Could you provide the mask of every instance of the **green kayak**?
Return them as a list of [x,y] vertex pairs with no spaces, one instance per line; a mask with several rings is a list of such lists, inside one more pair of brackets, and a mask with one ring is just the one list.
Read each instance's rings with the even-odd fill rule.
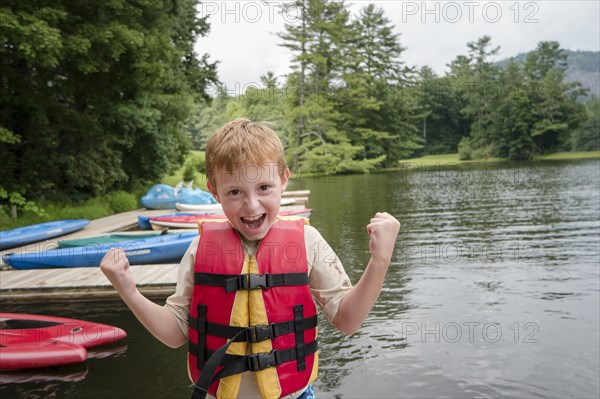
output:
[[58,241],[58,248],[69,248],[85,246],[91,246],[107,244],[111,243],[129,241],[133,240],[150,238],[162,235],[169,234],[166,229],[162,231],[146,232],[141,234],[139,233],[117,233],[107,234],[91,237],[77,239],[61,240]]

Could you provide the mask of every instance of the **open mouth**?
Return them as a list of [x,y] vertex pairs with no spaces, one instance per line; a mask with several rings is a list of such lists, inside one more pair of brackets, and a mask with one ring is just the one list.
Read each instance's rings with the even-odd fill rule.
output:
[[252,229],[257,229],[261,226],[264,221],[266,217],[266,213],[261,214],[253,216],[245,217],[241,217],[240,219],[249,229],[254,230]]

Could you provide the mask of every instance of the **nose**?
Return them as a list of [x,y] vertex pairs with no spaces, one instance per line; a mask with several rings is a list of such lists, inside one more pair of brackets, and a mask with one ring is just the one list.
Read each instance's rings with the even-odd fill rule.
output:
[[260,201],[259,197],[255,194],[250,194],[246,197],[245,202],[245,208],[248,213],[253,214],[252,212],[259,210],[260,206]]

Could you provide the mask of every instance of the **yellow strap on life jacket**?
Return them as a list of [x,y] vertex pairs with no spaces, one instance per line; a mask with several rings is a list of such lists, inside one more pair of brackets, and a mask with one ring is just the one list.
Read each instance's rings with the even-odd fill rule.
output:
[[[244,327],[252,325],[264,325],[268,324],[268,320],[262,292],[261,290],[237,290],[230,321],[230,325],[235,326]],[[263,398],[279,398],[281,393],[277,372],[276,368],[272,367],[254,373],[257,380],[257,384]],[[217,399],[228,399],[237,397],[241,383],[242,374],[236,374],[231,376],[223,378],[220,383],[217,392]],[[233,355],[247,355],[247,342],[233,342],[226,352]],[[258,268],[255,256],[250,257],[246,254],[244,264],[242,269],[242,273],[258,273]],[[265,340],[257,343],[251,344],[251,353],[268,352],[272,350],[271,340]]]
[[[263,398],[279,398],[282,394],[276,367],[270,367],[255,373],[258,387]],[[262,290],[249,290],[250,298],[250,325],[268,325],[268,320]],[[263,341],[251,344],[251,349],[252,353],[269,352],[273,350],[271,340],[268,339]],[[259,272],[255,256],[250,259],[250,273],[257,273]]]
[[[230,319],[230,326],[247,327],[249,323],[248,311],[249,307],[248,300],[249,291],[245,290],[237,290]],[[235,374],[221,379],[218,387],[217,394],[217,399],[228,399],[237,397],[241,383],[242,374]],[[235,355],[245,355],[247,351],[247,342],[233,342],[228,349],[227,353]],[[246,253],[241,273],[244,274],[249,273],[249,259]]]

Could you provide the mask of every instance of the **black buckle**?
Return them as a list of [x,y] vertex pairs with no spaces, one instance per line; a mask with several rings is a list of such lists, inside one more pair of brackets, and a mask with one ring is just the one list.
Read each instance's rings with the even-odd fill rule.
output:
[[260,325],[252,326],[246,329],[246,338],[247,342],[251,343],[255,343],[260,342],[273,337],[273,325],[268,325],[264,326]]
[[247,356],[248,360],[248,367],[250,371],[255,372],[263,370],[269,367],[276,366],[275,352],[271,351],[271,352],[253,354]]
[[240,287],[245,290],[251,290],[255,289],[259,287],[264,288],[269,288],[267,282],[268,274],[261,274],[263,275],[255,274],[247,274],[241,276]]

